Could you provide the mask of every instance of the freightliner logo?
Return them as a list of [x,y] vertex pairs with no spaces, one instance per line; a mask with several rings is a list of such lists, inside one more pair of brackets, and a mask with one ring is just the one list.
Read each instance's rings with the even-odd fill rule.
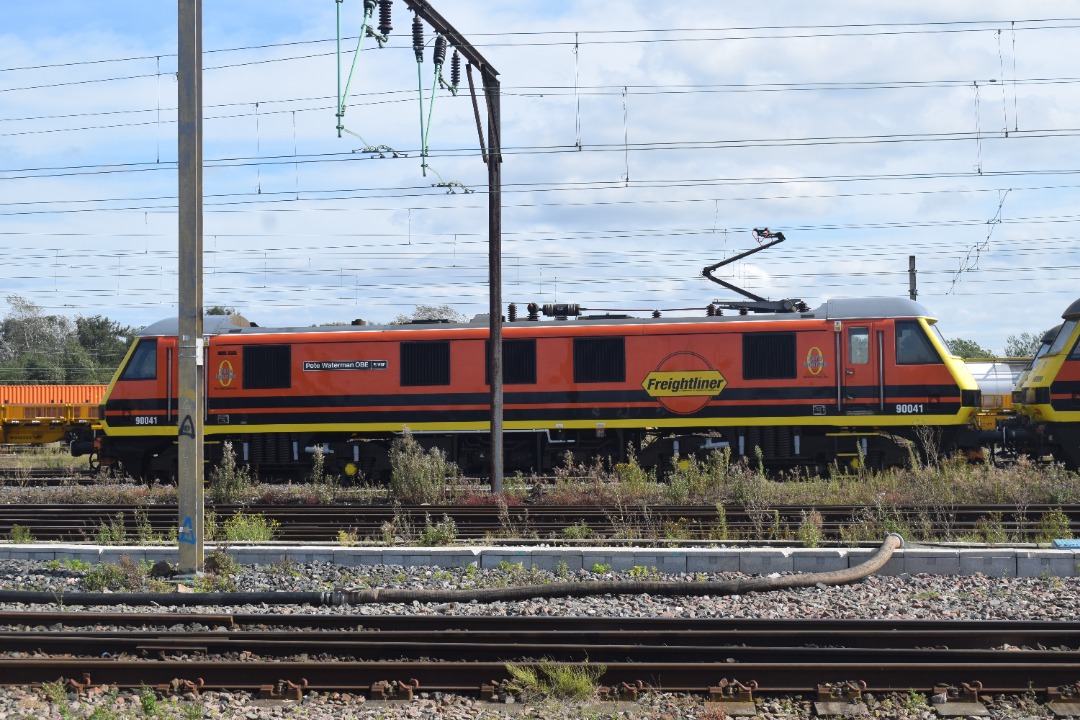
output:
[[642,382],[643,389],[652,397],[670,397],[715,396],[726,387],[727,381],[718,370],[702,370],[700,371],[654,371],[649,373]]

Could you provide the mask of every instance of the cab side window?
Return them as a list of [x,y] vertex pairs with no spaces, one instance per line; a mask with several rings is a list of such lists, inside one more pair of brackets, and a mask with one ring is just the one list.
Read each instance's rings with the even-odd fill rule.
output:
[[917,321],[896,321],[895,325],[896,339],[896,361],[898,365],[931,364],[943,362]]
[[849,335],[849,354],[848,361],[850,365],[860,365],[869,363],[869,327],[851,327],[848,329]]
[[122,380],[151,380],[156,379],[157,361],[157,339],[144,339],[139,341],[126,366],[120,378]]

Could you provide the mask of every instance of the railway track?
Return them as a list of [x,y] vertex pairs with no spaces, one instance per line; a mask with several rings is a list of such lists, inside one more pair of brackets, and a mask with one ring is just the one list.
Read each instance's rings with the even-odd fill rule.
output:
[[[650,542],[761,540],[791,541],[811,510],[819,514],[825,540],[841,540],[843,529],[865,523],[889,521],[893,527],[931,528],[938,538],[978,537],[989,523],[1011,540],[1034,540],[1044,514],[1060,511],[1067,517],[1073,534],[1080,535],[1080,505],[1047,506],[960,505],[940,508],[898,507],[886,510],[867,506],[777,507],[754,511],[734,506],[725,508],[722,518],[713,506],[647,506],[641,507],[536,505],[501,508],[493,506],[291,506],[259,505],[220,505],[213,507],[218,524],[237,514],[259,515],[278,524],[280,541],[339,543],[343,534],[370,541],[380,541],[388,524],[396,534],[409,529],[417,533],[428,523],[453,520],[458,541],[534,542],[539,539],[549,542],[631,542],[633,537],[648,538]],[[144,537],[148,532],[164,538],[177,526],[176,505],[126,505],[21,504],[0,506],[0,537],[7,537],[15,525],[27,529],[37,541],[86,542],[104,526],[122,526],[128,538]]]
[[66,678],[76,689],[102,685],[133,688],[151,685],[162,691],[247,690],[296,699],[310,690],[361,692],[373,698],[411,698],[414,692],[455,692],[489,697],[510,691],[508,664],[561,665],[592,670],[607,696],[631,698],[649,689],[703,694],[721,702],[774,693],[815,695],[830,701],[856,702],[861,691],[939,693],[973,702],[993,693],[1035,693],[1060,704],[1070,697],[1080,674],[1080,622],[841,620],[718,620],[593,618],[298,615],[42,613],[0,613],[0,685],[22,685]]

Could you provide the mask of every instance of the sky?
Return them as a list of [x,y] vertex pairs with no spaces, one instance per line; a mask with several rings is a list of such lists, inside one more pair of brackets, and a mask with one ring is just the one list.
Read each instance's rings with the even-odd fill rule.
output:
[[[739,297],[701,276],[702,268],[757,246],[753,228],[784,232],[785,242],[717,271],[724,279],[765,298],[801,298],[812,307],[837,297],[908,296],[910,255],[916,258],[918,295],[947,338],[965,338],[1000,354],[1008,336],[1051,328],[1077,296],[1080,144],[1080,11],[1074,3],[1042,0],[866,3],[853,0],[659,3],[634,0],[432,0],[431,4],[498,71],[501,88],[503,302],[574,303],[599,312],[695,314],[711,302]],[[393,1],[392,31],[384,47],[367,37],[354,58],[363,12],[362,0],[204,1],[204,306],[227,306],[263,326],[299,326],[351,321],[386,322],[421,305],[449,305],[465,316],[488,312],[487,179],[464,64],[458,91],[433,90],[432,29],[425,26],[425,53],[418,73],[405,0]],[[30,301],[50,315],[103,316],[137,328],[177,314],[177,9],[175,1],[7,3],[0,35],[0,241],[4,246],[2,316],[11,295]],[[346,85],[344,133],[335,129],[339,76]],[[422,123],[427,125],[427,161],[420,159]]]

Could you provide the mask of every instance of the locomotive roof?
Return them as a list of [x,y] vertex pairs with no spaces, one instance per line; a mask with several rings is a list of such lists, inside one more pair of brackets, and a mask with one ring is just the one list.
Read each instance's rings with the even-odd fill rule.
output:
[[1071,304],[1062,315],[1062,319],[1076,319],[1080,318],[1080,298]]
[[[935,319],[923,305],[906,298],[872,297],[868,298],[841,298],[829,300],[809,312],[793,313],[711,316],[688,316],[653,318],[636,318],[625,316],[583,316],[571,321],[548,321],[544,324],[559,322],[581,324],[628,325],[739,321],[743,322],[810,319],[836,320],[850,319],[914,318],[919,317]],[[203,330],[205,335],[233,333],[328,332],[397,329],[443,329],[488,326],[487,316],[479,316],[470,323],[457,324],[439,323],[396,324],[392,325],[356,325],[272,328],[256,326],[238,315],[216,316],[204,317]],[[178,334],[178,318],[172,317],[154,323],[141,330],[139,336],[169,336]],[[520,318],[516,321],[504,325],[513,326],[538,323]],[[1075,304],[1080,314],[1080,300]]]

